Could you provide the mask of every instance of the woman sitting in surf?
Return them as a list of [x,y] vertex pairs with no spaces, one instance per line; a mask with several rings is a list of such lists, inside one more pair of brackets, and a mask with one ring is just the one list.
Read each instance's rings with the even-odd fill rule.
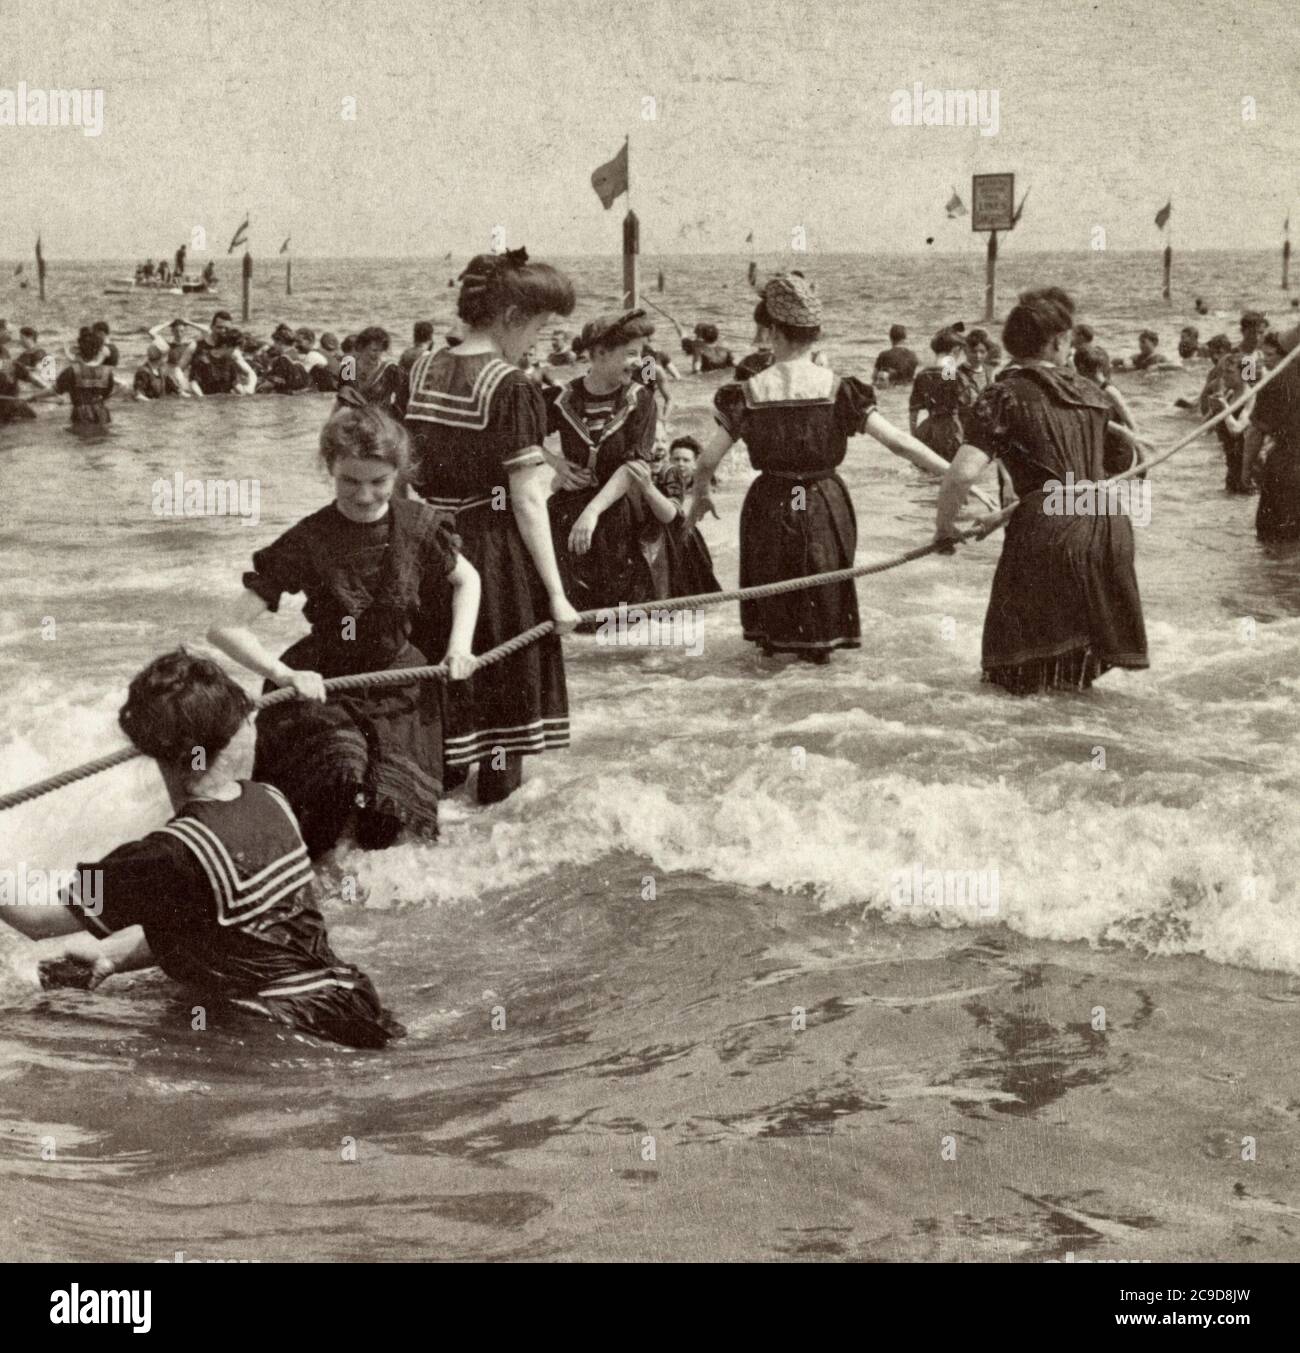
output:
[[[410,636],[417,623],[429,634],[442,636],[450,681],[461,681],[472,672],[471,642],[478,614],[479,578],[443,518],[422,503],[393,496],[398,477],[407,470],[409,450],[405,430],[375,406],[336,411],[321,432],[320,453],[334,481],[335,500],[253,555],[253,570],[244,575],[244,593],[207,637],[216,647],[275,686],[291,686],[305,699],[273,707],[259,715],[255,777],[281,788],[298,816],[312,858],[330,849],[351,825],[357,844],[369,849],[394,845],[403,830],[432,841],[437,835],[437,804],[443,785],[441,694],[435,683],[413,683],[351,692],[326,699],[323,679],[379,669],[419,667],[442,656],[415,648]],[[282,595],[304,593],[311,632],[276,661],[249,627],[278,606]]]
[[121,845],[99,862],[80,865],[59,906],[4,907],[0,918],[41,944],[42,980],[94,988],[112,974],[156,965],[211,1005],[249,1012],[301,1031],[352,1046],[378,1048],[405,1032],[384,1009],[368,976],[335,956],[317,903],[315,877],[293,813],[277,789],[239,777],[251,754],[250,699],[214,662],[176,651],[155,659],[133,679],[118,722],[137,749],[155,759],[176,814],[144,838]]

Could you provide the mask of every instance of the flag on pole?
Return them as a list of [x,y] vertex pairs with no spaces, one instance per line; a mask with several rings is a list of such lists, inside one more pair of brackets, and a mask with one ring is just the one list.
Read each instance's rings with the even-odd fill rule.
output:
[[967,210],[959,195],[954,188],[951,196],[945,207],[948,219],[954,219],[959,216],[968,214]]
[[1171,199],[1164,207],[1159,210],[1155,217],[1155,224],[1158,229],[1164,229],[1170,218],[1171,212]]
[[747,234],[745,242],[748,244],[752,244],[754,238],[752,230]]
[[1030,189],[1027,188],[1018,207],[1015,209],[1012,220],[1013,227],[1019,222],[1029,195]]
[[628,147],[626,142],[617,155],[594,171],[591,177],[591,183],[606,210],[612,206],[617,197],[627,192],[629,186]]
[[242,245],[247,243],[247,234],[250,222],[250,218],[247,214],[245,219],[236,232],[228,248],[228,254],[233,253],[234,249]]
[[280,248],[279,253],[284,254],[288,252],[290,240],[291,237],[286,237]]

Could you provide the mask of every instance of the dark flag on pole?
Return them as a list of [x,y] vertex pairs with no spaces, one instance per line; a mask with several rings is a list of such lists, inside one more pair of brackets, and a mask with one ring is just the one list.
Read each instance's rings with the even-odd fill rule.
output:
[[591,177],[591,183],[606,210],[610,209],[617,197],[627,192],[629,184],[628,147],[626,142],[617,155],[594,171]]
[[288,252],[290,240],[291,237],[286,237],[279,251],[280,254],[284,254]]
[[236,232],[228,248],[228,254],[232,253],[239,246],[247,243],[247,234],[250,222],[250,218],[246,215],[245,219]]
[[948,219],[954,219],[959,216],[968,214],[967,209],[958,194],[954,188],[952,195],[946,204],[945,209]]
[[1170,218],[1171,212],[1171,199],[1164,207],[1159,210],[1155,217],[1155,224],[1158,229],[1164,229]]
[[754,239],[752,230],[746,235],[746,244],[752,244]]

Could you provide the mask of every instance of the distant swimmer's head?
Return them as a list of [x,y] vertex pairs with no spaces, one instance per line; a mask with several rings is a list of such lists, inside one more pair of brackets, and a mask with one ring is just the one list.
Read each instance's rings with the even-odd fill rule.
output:
[[325,352],[334,353],[338,351],[339,347],[339,341],[337,336],[331,332],[326,332],[322,333],[319,342],[320,349]]
[[1155,331],[1148,329],[1141,332],[1138,336],[1139,348],[1143,354],[1149,354],[1155,351],[1159,343],[1159,334]]
[[220,310],[214,313],[210,326],[210,330],[214,333],[222,327],[233,323],[233,317],[230,312],[224,310]]
[[797,271],[772,277],[763,288],[762,299],[755,313],[755,323],[767,329],[777,338],[794,347],[806,347],[820,338],[823,307],[815,285]]
[[888,334],[889,340],[891,344],[896,345],[905,342],[908,336],[907,330],[902,324],[895,324],[890,326]]
[[1199,350],[1199,331],[1196,326],[1188,325],[1181,328],[1178,344],[1178,352],[1180,357],[1185,359],[1196,356]]
[[1111,372],[1110,360],[1106,350],[1095,343],[1074,349],[1074,365],[1080,374],[1102,385],[1110,378]]
[[965,347],[965,337],[950,326],[939,330],[933,335],[929,345],[934,354],[941,357],[958,352]]
[[309,351],[315,347],[316,339],[315,332],[308,327],[299,327],[294,334],[294,344],[299,351],[304,353]]
[[168,349],[159,343],[154,342],[149,344],[146,350],[147,359],[152,362],[156,362],[162,360],[167,354]]
[[1233,344],[1231,338],[1226,334],[1220,333],[1210,338],[1206,345],[1207,352],[1212,359],[1217,360],[1231,351]]
[[458,316],[469,328],[488,332],[508,362],[517,362],[555,316],[566,317],[573,312],[576,301],[573,285],[566,275],[547,263],[530,261],[524,248],[497,254],[481,254],[472,259],[460,276],[460,291],[457,303]]
[[347,335],[342,340],[340,346],[340,351],[344,354],[350,354],[355,350],[356,340],[356,335]]
[[1059,362],[1065,354],[1069,335],[1073,326],[1074,300],[1059,286],[1023,292],[1005,322],[1002,333],[1003,343],[1012,356],[1020,361],[1039,359]]
[[1271,369],[1280,361],[1284,354],[1283,346],[1280,335],[1274,331],[1265,332],[1260,344],[1266,368]]
[[591,374],[599,379],[613,381],[619,379],[629,364],[642,362],[641,346],[644,340],[653,335],[655,327],[642,308],[598,316],[585,324],[573,344],[575,353],[588,356],[591,364]]
[[83,326],[79,331],[77,341],[78,354],[82,360],[90,361],[98,356],[103,347],[103,338],[97,328]]
[[179,649],[155,658],[131,680],[126,702],[119,711],[119,726],[137,749],[157,761],[165,777],[186,785],[196,784],[220,764],[226,778],[234,779],[251,768],[253,701],[217,663]]
[[220,351],[232,351],[241,347],[244,337],[242,331],[233,327],[227,326],[213,333],[213,346]]
[[102,320],[94,323],[92,327],[95,332],[99,334],[106,340],[111,332],[110,326],[107,321]]
[[720,336],[720,332],[717,326],[709,322],[701,322],[694,327],[695,335],[706,345],[716,344]]
[[1260,339],[1268,327],[1268,319],[1263,313],[1256,310],[1248,310],[1241,315],[1240,326],[1243,336],[1252,335],[1256,340]]
[[415,323],[413,329],[413,343],[416,345],[432,343],[434,327],[432,321],[422,320]]
[[409,441],[404,428],[380,407],[364,403],[344,403],[327,421],[320,435],[320,455],[334,481],[337,508],[347,519],[361,523],[377,521],[383,517],[401,474],[408,468],[410,460]]
[[1092,345],[1095,340],[1095,333],[1091,326],[1083,322],[1073,327],[1072,346],[1076,349]]
[[354,337],[354,351],[369,358],[377,357],[390,348],[391,337],[387,331],[379,326],[368,326]]

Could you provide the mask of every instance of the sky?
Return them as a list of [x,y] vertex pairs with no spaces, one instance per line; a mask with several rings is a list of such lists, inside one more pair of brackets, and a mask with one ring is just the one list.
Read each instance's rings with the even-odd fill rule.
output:
[[[247,210],[254,254],[275,254],[286,235],[300,256],[462,256],[503,238],[540,256],[617,253],[625,198],[603,211],[589,174],[630,136],[632,204],[641,220],[643,253],[742,252],[751,229],[758,253],[785,253],[799,228],[811,252],[982,250],[968,218],[947,219],[943,207],[954,188],[969,205],[972,172],[1015,172],[1018,196],[1031,191],[1015,240],[1020,249],[1159,248],[1153,215],[1170,198],[1172,241],[1181,248],[1277,248],[1284,217],[1300,208],[1300,42],[1294,0],[1257,0],[1234,6],[1197,0],[982,0],[746,0],[742,5],[696,0],[218,0],[4,0],[0,88],[103,89],[104,130],[95,138],[74,127],[0,126],[6,189],[0,213],[0,257],[27,258],[39,229],[47,258],[139,258],[169,254],[201,226],[218,261]],[[997,135],[966,126],[896,126],[893,94],[922,87],[997,92]]]

